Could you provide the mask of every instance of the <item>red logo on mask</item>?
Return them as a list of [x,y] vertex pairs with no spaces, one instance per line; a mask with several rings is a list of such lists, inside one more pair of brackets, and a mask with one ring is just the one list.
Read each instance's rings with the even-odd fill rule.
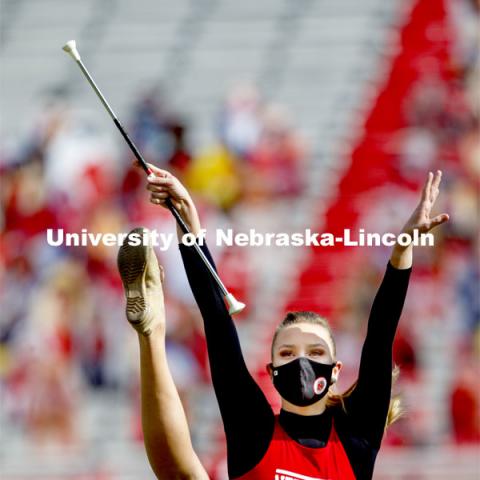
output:
[[323,392],[327,386],[327,381],[324,377],[320,377],[314,382],[313,389],[315,393],[315,394],[319,395],[319,394],[323,393]]

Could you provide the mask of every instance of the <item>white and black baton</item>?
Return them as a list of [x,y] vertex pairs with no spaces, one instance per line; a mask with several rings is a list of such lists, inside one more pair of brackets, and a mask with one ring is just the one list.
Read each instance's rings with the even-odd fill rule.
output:
[[[119,121],[117,117],[98,87],[82,61],[76,46],[75,40],[70,40],[61,48],[66,52],[74,59],[102,103],[125,140],[147,175],[154,174],[151,170],[133,142]],[[236,300],[233,294],[229,293],[220,278],[199,246],[195,241],[193,245],[196,251],[206,266],[221,290],[227,304],[229,313],[234,314],[240,312],[245,308],[245,304]],[[175,218],[184,234],[191,233],[181,216],[168,197],[165,203]]]

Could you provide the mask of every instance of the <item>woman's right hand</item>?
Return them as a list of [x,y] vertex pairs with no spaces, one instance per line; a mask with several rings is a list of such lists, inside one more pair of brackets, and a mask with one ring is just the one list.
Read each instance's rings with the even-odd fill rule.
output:
[[177,210],[193,234],[198,236],[200,232],[200,223],[197,211],[193,201],[189,193],[179,179],[166,170],[161,169],[149,163],[148,166],[153,173],[147,177],[148,183],[147,188],[150,192],[150,202],[157,205],[167,208],[166,201],[168,197]]
[[148,166],[153,173],[147,177],[148,182],[147,189],[151,192],[150,197],[150,202],[157,205],[160,205],[166,208],[166,199],[169,198],[177,210],[182,210],[186,204],[191,203],[192,200],[187,190],[176,177],[166,170],[161,169],[149,163]]

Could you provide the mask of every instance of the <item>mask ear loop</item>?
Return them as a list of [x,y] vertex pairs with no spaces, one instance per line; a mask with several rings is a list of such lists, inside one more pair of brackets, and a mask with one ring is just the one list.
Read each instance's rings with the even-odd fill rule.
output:
[[[332,370],[331,383],[332,385],[336,383],[338,379],[337,380],[337,375],[333,375],[333,368]],[[335,362],[332,364],[334,369],[335,365],[336,367],[336,362]]]
[[270,368],[272,377],[278,375],[278,373],[275,367],[274,367],[272,362],[271,362],[266,366]]

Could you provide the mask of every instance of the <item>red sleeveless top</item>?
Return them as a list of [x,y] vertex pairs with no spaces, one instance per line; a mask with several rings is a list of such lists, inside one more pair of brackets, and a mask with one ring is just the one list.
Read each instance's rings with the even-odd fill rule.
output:
[[352,468],[344,449],[336,432],[333,418],[329,438],[325,447],[319,448],[314,448],[303,446],[288,436],[279,423],[277,415],[275,419],[274,433],[268,449],[261,461],[250,471],[238,478],[238,480],[355,480]]

